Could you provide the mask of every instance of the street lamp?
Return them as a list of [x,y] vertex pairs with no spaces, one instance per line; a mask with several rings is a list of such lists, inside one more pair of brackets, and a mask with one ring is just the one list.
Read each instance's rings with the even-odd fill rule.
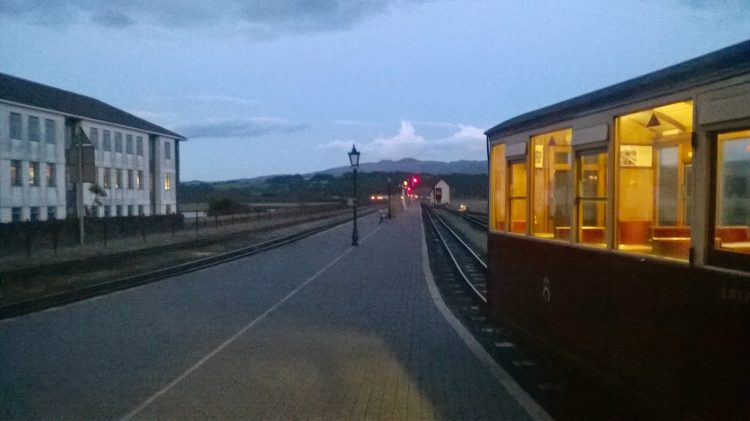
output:
[[351,165],[353,169],[353,199],[352,203],[353,207],[353,223],[352,242],[352,246],[358,246],[358,242],[357,217],[357,187],[356,183],[357,177],[357,168],[359,164],[359,160],[360,154],[356,149],[354,144],[352,150],[348,153]]
[[392,180],[390,176],[387,179],[388,183],[387,185],[388,205],[388,218],[390,221],[391,217],[391,182]]

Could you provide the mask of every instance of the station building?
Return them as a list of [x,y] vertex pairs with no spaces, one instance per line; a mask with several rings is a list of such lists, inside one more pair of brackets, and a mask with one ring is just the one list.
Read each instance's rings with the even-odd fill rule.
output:
[[[179,141],[186,141],[185,137],[93,98],[8,75],[0,73],[0,223],[18,221],[63,219],[69,216],[77,216],[77,190],[70,173],[78,169],[65,160],[67,153],[74,149],[74,137],[78,136],[94,147],[95,183],[83,183],[83,208],[86,215],[102,217],[170,214],[177,212],[177,188],[179,181]],[[106,195],[95,195],[89,188],[96,183]]]

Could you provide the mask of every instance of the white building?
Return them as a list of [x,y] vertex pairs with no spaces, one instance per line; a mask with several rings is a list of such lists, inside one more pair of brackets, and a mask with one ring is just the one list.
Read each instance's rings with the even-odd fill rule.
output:
[[66,150],[71,147],[73,134],[81,128],[95,147],[96,182],[107,194],[96,203],[96,196],[88,190],[92,183],[84,183],[83,201],[87,213],[97,216],[126,216],[177,213],[177,187],[179,180],[179,144],[185,137],[92,98],[0,73],[0,223],[15,221],[60,219],[76,214],[76,190],[66,166]]
[[446,204],[450,203],[450,188],[448,184],[441,178],[433,187],[431,190],[430,197],[432,205],[439,205]]

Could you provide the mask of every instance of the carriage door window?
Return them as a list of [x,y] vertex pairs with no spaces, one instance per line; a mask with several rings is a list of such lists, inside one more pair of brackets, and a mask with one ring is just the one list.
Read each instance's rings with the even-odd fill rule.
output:
[[532,231],[534,236],[543,238],[566,239],[570,237],[564,234],[569,232],[570,228],[573,203],[573,183],[571,169],[571,147],[572,129],[565,129],[538,135],[531,137],[531,152],[533,164],[532,177],[532,212],[533,216]]
[[505,144],[497,144],[492,146],[491,150],[490,175],[490,229],[494,230],[505,231],[506,193],[506,177],[507,169],[505,153]]
[[716,179],[716,200],[715,204],[716,214],[714,239],[716,248],[727,252],[750,254],[750,130],[744,130],[719,134],[717,148]]
[[577,242],[606,248],[607,230],[607,169],[608,153],[604,151],[588,151],[577,156],[577,183],[578,223]]
[[527,183],[527,162],[519,161],[509,163],[509,181],[510,193],[509,197],[510,229],[511,232],[525,234],[526,232],[526,205]]
[[690,100],[644,110],[619,117],[616,122],[617,158],[617,210],[617,248],[623,251],[646,253],[684,260],[688,259],[691,234],[689,205],[692,171],[692,150],[690,141],[692,136],[693,105]]

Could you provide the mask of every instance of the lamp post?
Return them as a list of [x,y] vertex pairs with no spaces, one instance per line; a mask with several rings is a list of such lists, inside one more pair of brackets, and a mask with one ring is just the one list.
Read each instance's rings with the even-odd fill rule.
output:
[[387,186],[388,206],[388,218],[390,221],[391,217],[391,182],[392,180],[390,176],[387,179],[388,183]]
[[352,150],[348,153],[350,161],[353,171],[353,199],[352,203],[353,207],[353,223],[352,242],[352,246],[358,246],[358,242],[357,217],[357,169],[359,162],[360,152],[357,151],[354,144]]

